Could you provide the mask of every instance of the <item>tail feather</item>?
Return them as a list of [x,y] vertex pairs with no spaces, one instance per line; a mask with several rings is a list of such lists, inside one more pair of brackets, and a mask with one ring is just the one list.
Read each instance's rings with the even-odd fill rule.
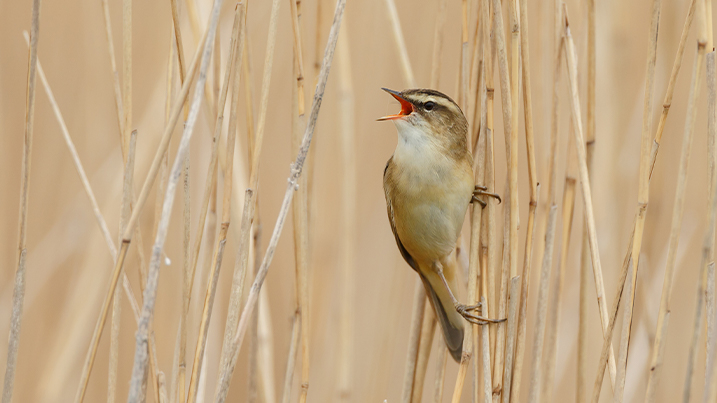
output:
[[455,361],[460,362],[461,358],[464,333],[463,319],[455,310],[445,287],[439,277],[432,273],[427,276],[419,272],[428,296],[442,330],[445,342],[447,347]]

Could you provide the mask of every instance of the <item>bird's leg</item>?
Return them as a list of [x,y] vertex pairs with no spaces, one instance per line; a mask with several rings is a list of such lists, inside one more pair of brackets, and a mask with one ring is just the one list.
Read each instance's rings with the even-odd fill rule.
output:
[[441,262],[434,262],[434,269],[441,279],[452,301],[457,312],[470,323],[478,325],[484,325],[490,323],[499,323],[504,321],[507,319],[492,319],[470,313],[470,311],[475,311],[481,312],[482,304],[478,303],[474,305],[465,305],[459,302],[453,293],[443,273]]
[[502,201],[499,195],[495,193],[487,192],[487,187],[478,185],[476,185],[471,197],[471,202],[476,202],[480,204],[484,209],[486,206],[486,202],[477,197],[483,195],[486,196],[493,197],[497,199],[499,203]]

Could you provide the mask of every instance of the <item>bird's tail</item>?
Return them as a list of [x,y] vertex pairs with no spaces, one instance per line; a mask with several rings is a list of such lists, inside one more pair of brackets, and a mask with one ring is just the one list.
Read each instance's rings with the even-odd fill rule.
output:
[[[439,275],[433,269],[419,270],[420,276],[439,323],[441,327],[446,345],[455,361],[460,362],[461,358],[464,335],[464,319],[456,310],[453,304],[452,300]],[[449,285],[455,296],[458,289],[457,280],[454,276],[458,269],[455,267],[445,267],[444,274]],[[455,259],[452,259],[452,265],[456,265]]]

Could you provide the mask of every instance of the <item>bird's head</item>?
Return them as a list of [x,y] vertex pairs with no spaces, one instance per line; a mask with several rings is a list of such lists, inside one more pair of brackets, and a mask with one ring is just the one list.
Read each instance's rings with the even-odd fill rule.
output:
[[440,92],[429,89],[410,89],[399,92],[382,88],[400,102],[401,110],[398,114],[385,116],[378,119],[380,121],[390,120],[395,123],[400,136],[410,136],[414,133],[420,133],[431,137],[435,141],[451,148],[457,147],[465,150],[467,146],[467,121],[458,105],[448,96]]

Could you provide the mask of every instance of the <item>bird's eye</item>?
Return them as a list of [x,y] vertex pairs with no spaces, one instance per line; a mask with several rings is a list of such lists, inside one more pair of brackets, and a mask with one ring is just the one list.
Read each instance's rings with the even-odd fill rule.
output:
[[431,101],[424,103],[424,109],[429,111],[433,109],[435,107],[435,103]]

